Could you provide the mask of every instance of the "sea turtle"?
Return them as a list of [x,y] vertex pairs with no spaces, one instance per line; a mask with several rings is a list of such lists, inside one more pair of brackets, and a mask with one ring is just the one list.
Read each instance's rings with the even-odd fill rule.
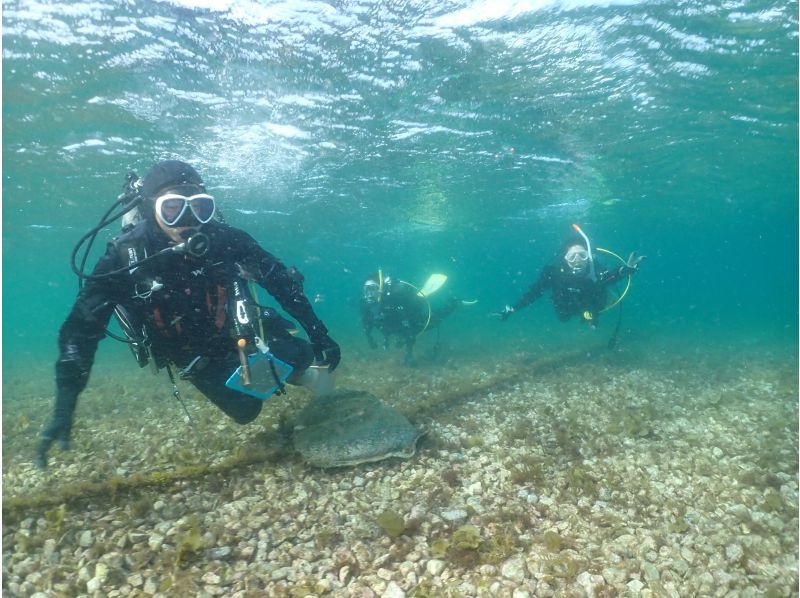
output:
[[309,464],[324,468],[348,466],[377,461],[392,457],[409,458],[414,455],[417,441],[421,434],[401,413],[383,403],[368,391],[340,390],[328,395],[315,397],[298,415],[293,432],[293,442],[295,447]]

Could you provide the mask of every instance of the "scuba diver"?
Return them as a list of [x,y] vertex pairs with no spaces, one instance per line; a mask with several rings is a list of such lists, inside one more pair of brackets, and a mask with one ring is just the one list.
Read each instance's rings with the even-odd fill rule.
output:
[[[631,276],[639,270],[639,266],[646,256],[637,256],[636,252],[631,253],[627,261],[607,250],[596,248],[600,252],[607,253],[617,258],[622,264],[618,267],[606,269],[595,259],[589,239],[576,223],[572,225],[577,234],[566,241],[552,263],[544,266],[538,278],[527,291],[513,306],[507,305],[499,314],[503,322],[517,311],[531,304],[544,294],[550,288],[552,301],[559,319],[565,321],[578,314],[591,326],[596,326],[599,314],[609,309],[621,301],[628,289]],[[609,287],[628,276],[628,285],[619,297],[609,305]]]
[[[83,237],[72,252],[72,266],[81,282],[78,296],[59,333],[59,355],[56,365],[56,394],[53,418],[42,434],[36,461],[40,468],[46,467],[48,450],[56,440],[64,450],[68,449],[78,395],[86,386],[99,341],[106,335],[128,342],[141,368],[150,363],[155,371],[166,368],[172,382],[175,397],[180,399],[173,373],[173,368],[235,422],[243,425],[257,418],[265,398],[285,391],[283,383],[312,385],[314,366],[333,372],[340,360],[340,349],[314,311],[303,290],[303,276],[263,249],[248,233],[224,223],[198,172],[185,162],[170,160],[155,164],[142,180],[130,172],[125,191],[97,225]],[[112,240],[90,275],[83,272],[91,245],[100,230],[119,217],[123,217],[123,234]],[[309,341],[291,335],[292,322],[281,317],[277,310],[257,305],[255,295],[247,288],[257,282],[306,330]],[[105,329],[114,313],[126,337],[117,336]],[[75,256],[89,239],[79,267]]]
[[432,274],[421,289],[405,281],[397,279],[379,270],[367,277],[362,286],[361,311],[362,325],[370,348],[377,349],[377,344],[373,336],[373,330],[377,329],[383,336],[383,349],[388,350],[391,337],[396,337],[397,345],[405,347],[404,364],[414,368],[417,364],[412,351],[419,335],[428,330],[437,329],[442,320],[449,315],[460,305],[470,305],[476,301],[462,301],[450,296],[443,304],[436,308],[431,307],[430,296],[439,290],[447,280],[447,276],[440,274]]

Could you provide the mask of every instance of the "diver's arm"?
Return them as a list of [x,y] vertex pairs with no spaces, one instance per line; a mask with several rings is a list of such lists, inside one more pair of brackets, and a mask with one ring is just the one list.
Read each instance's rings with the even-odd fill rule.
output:
[[[240,231],[250,243],[249,250],[250,256],[241,265],[248,275],[252,276],[256,282],[270,293],[287,313],[291,315],[304,328],[313,347],[316,359],[329,363],[331,371],[335,369],[340,359],[340,350],[338,344],[330,338],[326,326],[315,314],[310,302],[304,293],[303,284],[304,278],[297,268],[287,268],[279,259],[263,249],[248,235]],[[255,268],[252,267],[253,257],[256,261]]]
[[[99,341],[104,337],[106,327],[116,304],[121,290],[119,278],[88,279],[59,332],[59,357],[55,366],[56,390],[53,418],[43,433],[37,456],[37,464],[42,468],[46,467],[46,455],[52,442],[58,440],[64,449],[68,448],[78,395],[86,386]],[[108,251],[99,261],[91,274],[102,274],[115,269],[115,250],[110,247]]]
[[632,275],[639,271],[640,263],[647,257],[637,255],[636,252],[632,252],[629,257],[627,262],[619,267],[608,270],[604,270],[599,277],[599,283],[604,286],[615,283],[621,279]]
[[542,296],[546,290],[552,286],[553,277],[555,276],[555,267],[548,265],[543,268],[537,280],[530,286],[528,290],[517,302],[512,308],[514,312],[528,306]]

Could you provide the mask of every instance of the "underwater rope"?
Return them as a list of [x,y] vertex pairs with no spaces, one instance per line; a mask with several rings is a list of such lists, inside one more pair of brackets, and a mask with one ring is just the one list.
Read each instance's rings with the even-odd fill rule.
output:
[[[243,451],[238,451],[216,464],[179,465],[172,471],[159,470],[135,473],[128,477],[114,476],[100,482],[73,482],[56,489],[49,488],[34,494],[3,497],[2,514],[6,523],[25,517],[32,510],[58,506],[62,504],[69,505],[104,496],[115,496],[121,491],[134,491],[171,484],[186,480],[197,480],[199,484],[208,475],[224,473],[244,466],[276,460],[286,455],[285,447],[277,447]],[[504,384],[518,384],[521,379],[559,366],[585,362],[586,358],[586,349],[576,352],[544,358],[532,362],[525,358],[521,359],[517,365],[499,373],[494,377],[470,382],[452,392],[440,395],[438,400],[421,402],[403,413],[408,417],[418,417],[422,414],[444,411],[453,404]]]

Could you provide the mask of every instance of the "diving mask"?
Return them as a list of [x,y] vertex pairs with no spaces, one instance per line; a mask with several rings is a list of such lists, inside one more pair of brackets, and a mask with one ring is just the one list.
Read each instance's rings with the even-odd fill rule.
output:
[[583,246],[577,245],[572,245],[567,251],[564,258],[573,273],[581,273],[585,271],[588,265],[590,257],[588,251]]
[[379,297],[380,289],[378,283],[372,280],[368,280],[364,283],[363,290],[363,298],[366,303],[374,303],[378,301]]
[[155,210],[163,222],[169,227],[184,226],[193,226],[199,223],[204,224],[210,221],[215,213],[215,199],[207,193],[200,193],[189,196],[185,196],[174,192],[170,192],[158,197],[155,202]]

